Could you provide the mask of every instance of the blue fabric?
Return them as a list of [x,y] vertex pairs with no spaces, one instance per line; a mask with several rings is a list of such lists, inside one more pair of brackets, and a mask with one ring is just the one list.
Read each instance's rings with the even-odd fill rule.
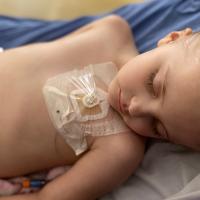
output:
[[155,0],[151,1],[147,1],[137,4],[129,4],[106,14],[93,16],[85,16],[72,20],[63,20],[51,21],[39,20],[16,18],[4,16],[0,16],[0,46],[6,48],[10,48],[30,43],[44,41],[49,41],[61,37],[90,22],[109,14],[116,14],[121,16],[129,22],[129,23],[135,38],[137,46],[140,52],[146,51],[155,47],[158,40],[170,31],[179,30],[188,27],[192,27],[196,31],[200,31],[199,21],[200,23],[200,0]]

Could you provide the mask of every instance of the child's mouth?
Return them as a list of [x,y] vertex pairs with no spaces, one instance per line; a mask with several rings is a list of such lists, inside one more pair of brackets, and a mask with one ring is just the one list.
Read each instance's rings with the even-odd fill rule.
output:
[[122,104],[121,99],[121,87],[119,90],[119,95],[118,102],[119,106],[118,106],[121,113],[124,113]]

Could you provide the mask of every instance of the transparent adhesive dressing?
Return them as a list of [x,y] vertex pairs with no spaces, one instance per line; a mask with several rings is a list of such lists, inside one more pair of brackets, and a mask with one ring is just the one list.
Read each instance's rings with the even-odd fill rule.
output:
[[76,69],[56,76],[47,80],[47,81],[43,88],[43,91],[50,117],[55,127],[64,138],[68,145],[70,145],[77,155],[87,150],[87,143],[86,138],[88,135],[97,136],[102,136],[120,133],[127,131],[128,129],[120,117],[110,106],[107,99],[107,92],[108,86],[116,74],[117,72],[117,68],[113,63],[109,62],[110,63],[105,63],[86,66],[79,70]]

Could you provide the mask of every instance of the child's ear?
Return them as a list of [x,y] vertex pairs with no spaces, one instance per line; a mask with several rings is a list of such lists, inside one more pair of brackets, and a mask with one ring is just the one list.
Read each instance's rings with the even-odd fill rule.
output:
[[165,37],[158,41],[157,45],[158,47],[169,43],[170,42],[174,41],[178,39],[183,36],[191,35],[192,34],[192,30],[191,28],[187,28],[185,29],[180,31],[172,32],[165,36]]

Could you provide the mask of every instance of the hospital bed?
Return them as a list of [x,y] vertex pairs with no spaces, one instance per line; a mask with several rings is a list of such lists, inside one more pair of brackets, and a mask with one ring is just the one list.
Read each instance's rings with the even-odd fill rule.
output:
[[[110,12],[99,15],[91,16],[84,16],[71,20],[62,20],[52,21],[16,18],[5,16],[0,16],[0,46],[6,49],[41,41],[49,41],[70,33],[80,27],[90,22],[111,14],[116,14],[121,16],[129,23],[135,38],[137,47],[141,53],[154,48],[158,40],[168,33],[175,30],[180,30],[186,27],[190,27],[195,31],[200,31],[200,0],[149,0],[138,4],[132,4],[126,5]],[[138,169],[123,185],[101,198],[101,200],[196,200],[200,199],[200,153],[187,149],[184,147],[168,143],[164,141],[151,139],[148,143],[144,160]]]

